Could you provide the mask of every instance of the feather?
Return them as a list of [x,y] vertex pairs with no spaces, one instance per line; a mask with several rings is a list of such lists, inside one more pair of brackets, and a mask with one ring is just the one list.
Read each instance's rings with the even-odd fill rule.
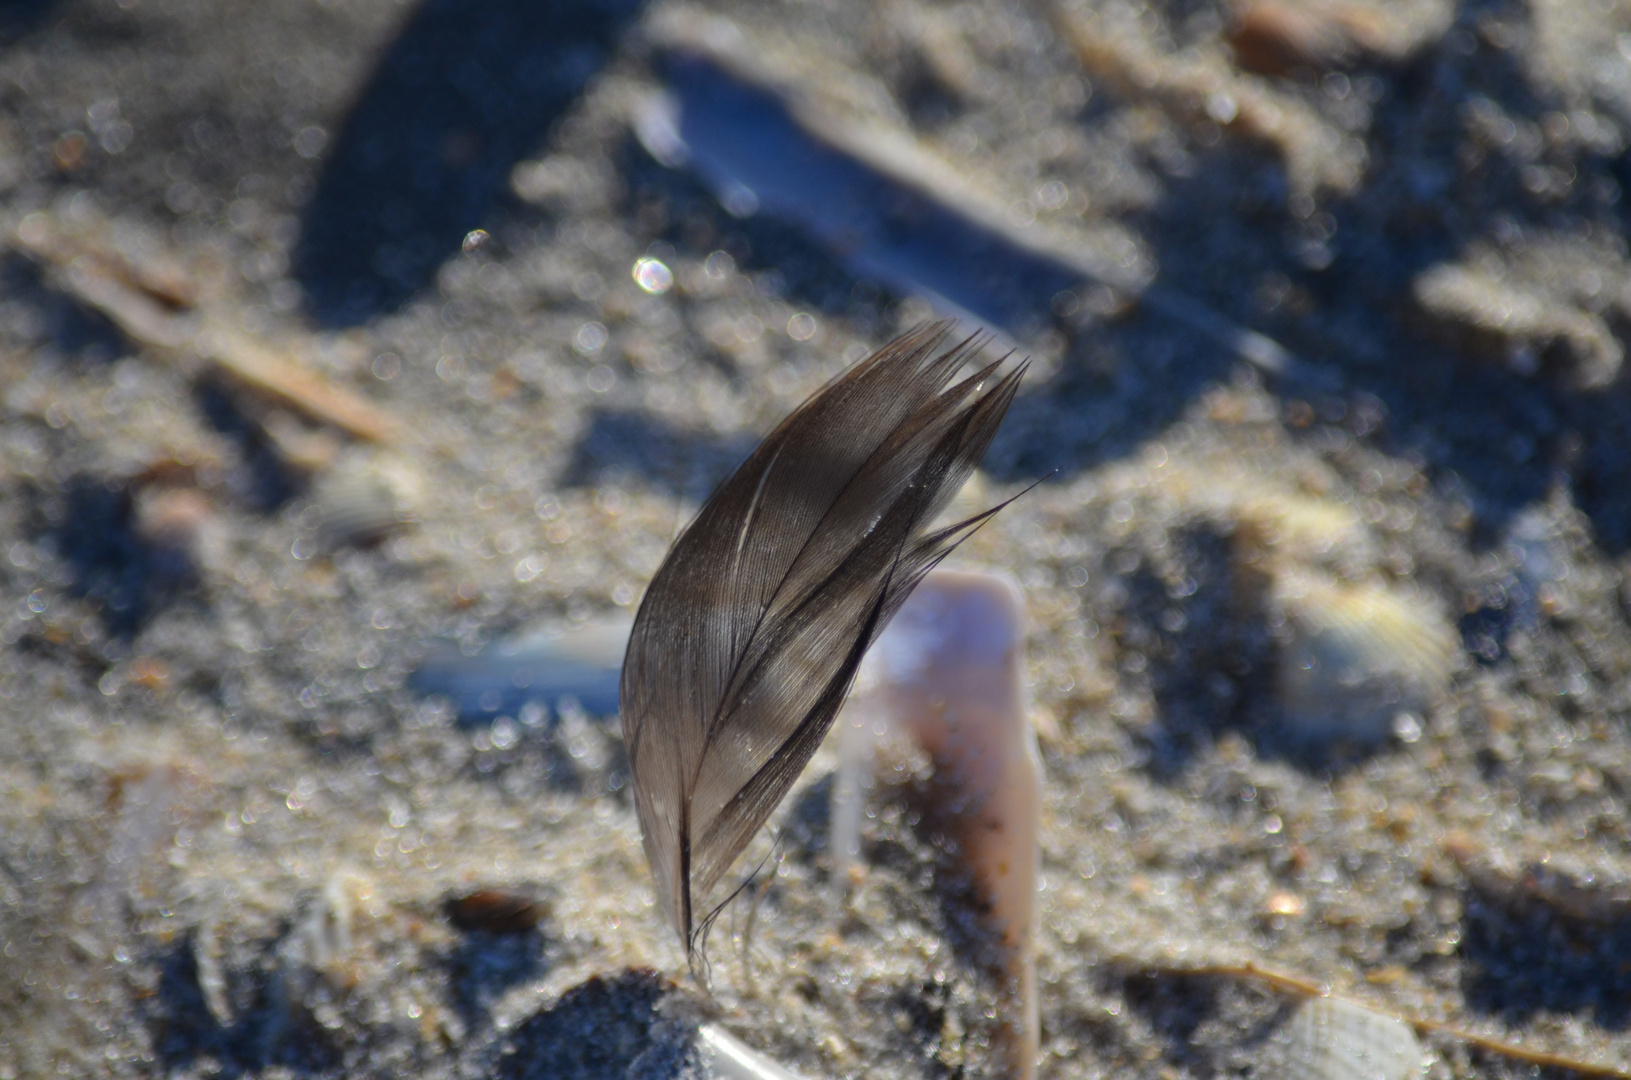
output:
[[698,919],[695,904],[718,882],[787,793],[830,728],[866,650],[924,575],[1002,506],[948,526],[926,531],[982,458],[1020,384],[1024,363],[998,378],[1003,359],[958,378],[984,344],[977,336],[943,349],[952,323],[942,322],[907,332],[826,385],[779,425],[705,504],[671,549],[645,594],[633,627],[621,675],[621,714],[644,845],[664,911],[694,963],[711,916]]

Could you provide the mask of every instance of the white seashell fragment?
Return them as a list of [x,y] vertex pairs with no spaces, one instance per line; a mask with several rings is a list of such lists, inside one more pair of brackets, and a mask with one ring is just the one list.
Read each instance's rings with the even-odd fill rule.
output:
[[1378,584],[1347,584],[1317,574],[1284,570],[1275,582],[1274,604],[1282,620],[1277,692],[1293,735],[1303,739],[1377,743],[1401,731],[1420,734],[1420,717],[1443,697],[1458,654],[1455,639],[1441,616],[1420,599]]
[[557,707],[569,697],[591,716],[606,716],[617,711],[620,669],[632,622],[626,614],[614,613],[571,626],[552,622],[497,641],[474,657],[452,649],[431,655],[414,674],[410,685],[419,692],[442,694],[451,699],[465,722],[492,718],[502,713],[516,714],[530,702]]
[[349,970],[353,950],[353,893],[368,888],[363,879],[347,874],[332,875],[318,894],[311,898],[276,950],[277,963],[269,993],[272,1011],[262,1035],[268,1046],[275,1046],[290,1033],[295,1018],[303,1013],[329,1029],[341,1022],[334,996],[355,980]]
[[1284,1031],[1284,1060],[1279,1075],[1287,1080],[1405,1080],[1423,1073],[1424,1055],[1415,1034],[1406,1023],[1339,998],[1311,998],[1300,1006]]
[[989,916],[1007,954],[1014,1003],[1007,1025],[1012,1077],[1033,1076],[1039,1043],[1034,946],[1039,874],[1040,764],[1035,736],[1026,714],[1022,677],[1024,635],[1021,630],[1022,601],[1015,585],[992,574],[935,570],[919,586],[868,654],[857,693],[842,724],[848,777],[841,777],[834,812],[833,847],[843,858],[858,849],[859,797],[856,768],[870,768],[872,741],[891,730],[907,735],[933,761],[937,785],[944,791],[965,864],[989,902]]
[[213,910],[200,922],[194,938],[192,950],[199,987],[207,1010],[218,1026],[224,1029],[231,1028],[237,1019],[230,1000],[226,976],[223,970],[219,912]]
[[715,1024],[705,1022],[697,1030],[696,1047],[703,1066],[704,1075],[712,1080],[803,1080],[800,1076],[754,1050]]

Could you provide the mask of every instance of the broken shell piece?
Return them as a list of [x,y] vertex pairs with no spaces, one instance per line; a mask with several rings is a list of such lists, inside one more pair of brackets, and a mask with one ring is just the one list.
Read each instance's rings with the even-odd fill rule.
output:
[[1290,1080],[1406,1080],[1423,1072],[1424,1056],[1416,1036],[1404,1022],[1338,998],[1322,997],[1308,1000],[1299,1007],[1285,1030],[1284,1061],[1279,1075]]
[[325,485],[318,497],[318,541],[324,549],[330,550],[351,546],[364,547],[380,542],[401,524],[396,500],[388,487],[368,478],[348,477]]
[[368,894],[367,882],[349,875],[337,874],[329,878],[322,889],[310,901],[277,948],[277,965],[271,987],[272,1012],[263,1036],[269,1046],[276,1046],[289,1031],[295,1018],[303,1014],[316,1019],[323,1027],[332,1028],[340,1022],[334,996],[356,982],[352,969],[354,897]]
[[800,1076],[754,1050],[715,1024],[705,1023],[699,1027],[695,1041],[696,1050],[707,1076],[717,1080],[803,1080]]
[[338,463],[324,474],[316,486],[310,520],[315,527],[313,535],[301,539],[299,554],[309,555],[349,547],[365,547],[379,543],[414,518],[411,511],[417,486],[414,476],[407,468],[387,459],[353,458]]
[[1273,602],[1281,618],[1278,693],[1292,732],[1298,739],[1375,744],[1395,733],[1420,735],[1420,717],[1442,698],[1456,660],[1455,640],[1444,620],[1422,600],[1377,584],[1345,584],[1315,574],[1284,570],[1277,579]]
[[1275,492],[1246,497],[1234,508],[1241,541],[1275,549],[1277,554],[1311,562],[1360,546],[1365,538],[1364,523],[1350,506],[1333,500]]
[[1430,320],[1459,332],[1472,348],[1503,355],[1509,367],[1523,375],[1535,374],[1548,357],[1562,362],[1574,384],[1583,389],[1599,388],[1614,382],[1623,361],[1623,349],[1606,322],[1596,314],[1514,283],[1476,266],[1440,264],[1418,277],[1412,286],[1416,302]]
[[[1014,999],[1007,1030],[1012,1077],[1030,1077],[1034,1071],[1039,1041],[1034,947],[1039,871],[1040,764],[1035,737],[1026,715],[1022,676],[1021,598],[1014,584],[991,574],[936,570],[926,577],[868,653],[851,717],[841,722],[848,763],[870,763],[870,753],[853,749],[890,729],[908,736],[934,763],[936,788],[947,796],[945,811],[968,869],[989,904],[989,916],[1005,950]],[[858,828],[858,812],[842,803],[834,809],[834,850],[846,851],[854,840],[841,834]],[[841,777],[842,796],[855,800],[862,785]]]
[[434,654],[412,675],[411,686],[420,693],[444,695],[454,703],[461,721],[469,722],[517,712],[528,702],[556,703],[570,697],[589,715],[608,716],[617,711],[621,665],[633,617],[618,613],[591,619],[577,626],[552,624],[497,641],[474,657],[453,649]]

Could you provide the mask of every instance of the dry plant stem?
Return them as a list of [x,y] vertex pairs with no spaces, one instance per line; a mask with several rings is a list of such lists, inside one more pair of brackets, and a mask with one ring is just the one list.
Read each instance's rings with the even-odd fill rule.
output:
[[362,440],[377,443],[391,443],[396,437],[396,423],[377,407],[363,399],[338,388],[314,372],[244,334],[217,327],[200,334],[195,341],[205,359],[249,387]]
[[70,240],[35,217],[14,233],[13,245],[49,269],[53,282],[90,308],[106,316],[131,340],[162,353],[197,357],[251,389],[360,440],[379,443],[393,442],[398,431],[394,420],[375,405],[336,386],[284,354],[202,312],[194,314],[176,311],[178,293],[171,289],[161,291],[146,280],[152,276],[117,254],[101,251],[82,238]]
[[1414,1017],[1389,1009],[1331,992],[1328,988],[1299,977],[1247,963],[1238,965],[1211,965],[1191,967],[1139,967],[1145,974],[1187,977],[1231,978],[1258,983],[1286,996],[1305,997],[1332,997],[1348,1001],[1412,1027],[1419,1034],[1434,1034],[1449,1037],[1498,1055],[1533,1065],[1570,1071],[1582,1076],[1615,1080],[1631,1080],[1631,1071],[1614,1067],[1588,1063],[1562,1055],[1532,1049],[1477,1034],[1447,1023]]

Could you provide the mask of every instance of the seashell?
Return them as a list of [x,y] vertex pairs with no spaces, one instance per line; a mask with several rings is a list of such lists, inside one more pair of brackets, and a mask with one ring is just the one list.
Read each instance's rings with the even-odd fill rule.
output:
[[1350,506],[1334,500],[1285,493],[1264,493],[1244,497],[1235,507],[1237,526],[1243,530],[1241,539],[1275,549],[1276,553],[1307,561],[1316,561],[1361,543],[1365,534],[1365,527],[1359,516]]
[[590,715],[609,716],[617,712],[622,659],[632,624],[632,616],[616,613],[573,626],[552,624],[496,642],[474,657],[450,649],[434,654],[411,676],[410,687],[423,694],[440,694],[452,700],[462,721],[468,722],[516,712],[529,701],[553,704],[571,697]]
[[767,213],[806,231],[861,275],[918,298],[973,329],[985,326],[1024,341],[1052,321],[1051,298],[1086,284],[1138,296],[1138,307],[1184,325],[1265,370],[1282,371],[1296,362],[1281,345],[1126,267],[1119,258],[1093,250],[1085,238],[1061,236],[1014,214],[1008,201],[958,178],[963,174],[900,128],[861,120],[822,100],[825,87],[798,85],[766,59],[767,51],[726,19],[678,17],[656,20],[650,31],[664,61],[667,89],[643,101],[634,118],[636,136],[658,162],[695,173],[735,217]]
[[694,1044],[705,1075],[713,1080],[803,1080],[800,1076],[748,1046],[714,1023],[704,1023],[698,1027]]
[[402,523],[394,495],[384,484],[364,480],[339,482],[327,486],[320,496],[319,509],[318,538],[323,547],[330,550],[345,547],[366,547],[380,542]]
[[534,929],[549,913],[549,905],[530,893],[506,888],[483,888],[449,899],[446,906],[450,921],[461,930],[503,934],[520,934]]
[[842,728],[846,766],[835,791],[833,849],[842,855],[858,850],[861,781],[853,773],[871,765],[871,741],[891,729],[908,737],[933,761],[936,782],[968,868],[989,904],[988,917],[1006,950],[1014,1004],[1007,1034],[1012,1077],[1033,1076],[1039,1043],[1034,948],[1040,856],[1040,763],[1034,733],[1026,714],[1023,675],[1022,599],[1012,582],[992,574],[934,570],[924,580],[871,648]]
[[1422,600],[1377,584],[1347,584],[1309,572],[1283,568],[1275,581],[1273,602],[1281,619],[1277,690],[1292,733],[1300,739],[1379,743],[1395,733],[1420,732],[1419,721],[1410,719],[1427,711],[1442,698],[1457,660],[1456,639],[1440,615]]
[[1283,1062],[1278,1074],[1288,1080],[1403,1080],[1423,1073],[1424,1054],[1414,1033],[1406,1023],[1339,998],[1311,998],[1300,1005],[1284,1031]]
[[231,1028],[236,1021],[236,1015],[230,999],[221,946],[219,912],[212,910],[199,924],[192,941],[192,951],[197,981],[206,1009],[219,1027],[223,1029]]
[[314,533],[298,542],[306,555],[349,547],[366,547],[379,543],[412,519],[405,475],[378,467],[375,463],[355,460],[338,464],[317,482],[311,508],[306,519]]

